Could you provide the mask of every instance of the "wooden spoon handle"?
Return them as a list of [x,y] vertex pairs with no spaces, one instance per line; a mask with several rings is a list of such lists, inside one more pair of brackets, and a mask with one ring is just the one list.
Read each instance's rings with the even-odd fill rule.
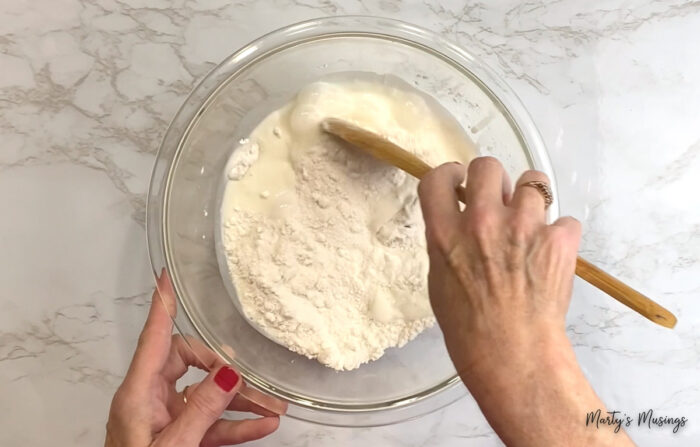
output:
[[[420,179],[433,168],[418,157],[383,137],[365,129],[343,120],[334,118],[327,118],[320,124],[323,130],[361,149],[376,158],[402,170],[416,178]],[[466,196],[466,189],[461,185],[456,188],[458,198],[464,203]]]
[[[398,168],[419,179],[433,168],[416,156],[381,136],[341,119],[329,118],[321,123],[322,129],[361,149],[374,157]],[[667,328],[673,328],[677,320],[673,314],[652,300],[582,258],[577,257],[576,274],[583,279],[649,320]],[[457,192],[459,198],[464,204],[466,189],[459,185]]]
[[601,269],[581,257],[577,257],[576,270],[576,275],[593,285],[621,303],[645,317],[651,321],[668,328],[672,328],[676,325],[677,319],[672,313],[657,303]]

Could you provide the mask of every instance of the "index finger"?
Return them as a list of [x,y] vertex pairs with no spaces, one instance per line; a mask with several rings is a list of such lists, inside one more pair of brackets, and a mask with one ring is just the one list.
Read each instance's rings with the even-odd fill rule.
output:
[[166,273],[164,269],[157,281],[159,287],[154,290],[148,315],[139,339],[128,374],[154,374],[159,372],[167,360],[170,350],[173,324],[169,307],[174,306],[174,296],[168,295],[172,288]]
[[172,321],[165,307],[161,301],[157,291],[155,291],[152,297],[150,310],[144,327],[139,337],[138,343],[127,375],[134,374],[154,374],[159,372],[166,360],[168,356],[170,348],[170,339],[172,331]]
[[426,226],[426,233],[431,234],[438,232],[436,225],[457,220],[460,214],[460,210],[456,188],[465,181],[466,169],[461,163],[453,162],[441,165],[432,170],[421,179],[418,188],[418,193]]
[[501,163],[494,157],[487,156],[476,158],[469,163],[466,188],[467,192],[467,206],[485,206],[502,205],[508,200],[510,193],[510,181]]

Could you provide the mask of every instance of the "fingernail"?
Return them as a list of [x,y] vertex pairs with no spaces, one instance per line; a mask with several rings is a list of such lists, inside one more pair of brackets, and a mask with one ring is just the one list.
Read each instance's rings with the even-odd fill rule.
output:
[[227,366],[223,366],[217,373],[214,378],[215,383],[224,391],[229,392],[233,389],[240,379],[239,375],[231,368]]

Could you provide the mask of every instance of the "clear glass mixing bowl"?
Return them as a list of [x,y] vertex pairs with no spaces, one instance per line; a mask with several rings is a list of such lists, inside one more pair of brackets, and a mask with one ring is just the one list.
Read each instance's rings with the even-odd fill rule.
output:
[[[469,53],[429,31],[394,20],[364,17],[332,17],[304,22],[275,31],[241,48],[217,67],[193,90],[171,123],[158,154],[149,191],[147,224],[149,249],[154,272],[159,276],[163,268],[171,278],[179,310],[173,317],[180,333],[195,336],[240,370],[249,385],[291,402],[289,415],[322,424],[361,426],[388,424],[434,411],[467,393],[449,359],[438,327],[425,332],[401,349],[389,349],[383,358],[349,372],[336,372],[273,343],[250,326],[235,307],[223,281],[217,260],[215,242],[218,223],[218,190],[226,162],[239,139],[247,136],[264,116],[293,97],[301,87],[321,77],[338,72],[359,71],[395,75],[436,98],[462,124],[476,144],[480,153],[498,156],[513,179],[528,168],[540,169],[555,179],[541,139],[525,109],[507,85]],[[549,220],[558,216],[558,203],[549,208]],[[226,345],[235,349],[236,357],[231,359]]]

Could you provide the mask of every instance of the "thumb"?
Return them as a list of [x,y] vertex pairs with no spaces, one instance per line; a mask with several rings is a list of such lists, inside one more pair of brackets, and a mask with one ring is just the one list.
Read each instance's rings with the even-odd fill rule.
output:
[[186,406],[178,418],[165,428],[159,437],[159,445],[198,446],[207,431],[222,415],[242,384],[240,375],[228,365],[224,365],[217,370],[211,372],[196,388],[188,397]]

